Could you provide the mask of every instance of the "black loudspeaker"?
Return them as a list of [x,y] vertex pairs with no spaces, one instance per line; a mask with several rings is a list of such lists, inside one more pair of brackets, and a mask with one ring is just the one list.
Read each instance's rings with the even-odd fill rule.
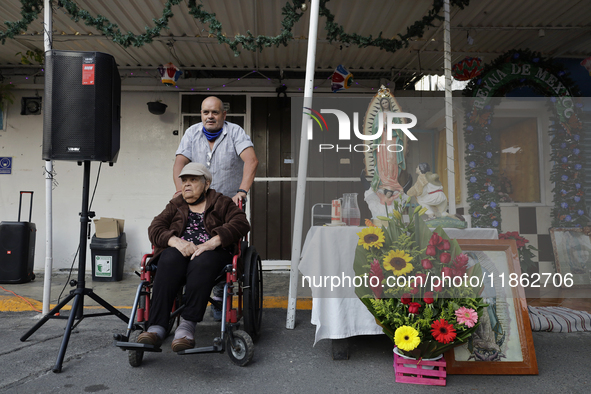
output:
[[4,284],[17,283],[24,283],[28,282],[34,278],[33,268],[34,264],[35,241],[36,235],[36,227],[34,223],[26,222],[0,222],[0,283]]
[[116,162],[120,146],[120,125],[121,81],[115,60],[111,55],[97,52],[60,51],[54,50],[46,52],[45,63],[45,98],[44,103],[43,160],[59,160]]
[[[25,283],[35,278],[33,271],[34,263],[36,232],[36,225],[31,221],[33,198],[33,192],[20,191],[18,221],[16,222],[0,222],[0,284]],[[29,217],[29,222],[20,222],[21,215],[22,199],[22,194],[31,194]]]

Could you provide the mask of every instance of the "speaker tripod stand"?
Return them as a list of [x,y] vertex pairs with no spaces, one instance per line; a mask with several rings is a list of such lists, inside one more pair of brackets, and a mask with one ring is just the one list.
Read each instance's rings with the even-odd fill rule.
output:
[[[78,277],[75,290],[72,290],[66,298],[50,311],[32,328],[24,335],[19,339],[24,342],[37,330],[50,319],[68,319],[64,334],[59,351],[56,363],[52,370],[53,372],[58,373],[62,371],[62,365],[72,330],[86,317],[94,317],[110,315],[114,315],[128,324],[129,318],[93,292],[93,290],[85,287],[86,250],[88,230],[88,224],[90,220],[88,208],[89,202],[90,166],[90,161],[84,161],[84,173],[81,216],[80,223],[80,247],[78,269]],[[85,296],[89,297],[107,310],[109,312],[89,314],[85,315],[83,309]],[[73,299],[74,301],[69,316],[56,316],[56,314]]]

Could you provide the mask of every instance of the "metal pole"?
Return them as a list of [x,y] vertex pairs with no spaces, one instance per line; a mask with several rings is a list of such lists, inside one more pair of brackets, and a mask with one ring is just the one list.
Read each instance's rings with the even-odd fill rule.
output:
[[[52,264],[52,195],[53,173],[53,162],[50,160],[45,162],[46,210],[46,248],[45,269],[43,295],[43,300],[42,315],[49,314],[51,286]],[[44,0],[44,46],[45,52],[51,50],[52,46],[52,10],[50,0]],[[47,96],[45,101],[47,102]]]
[[444,0],[444,62],[445,84],[445,119],[447,154],[448,199],[449,209],[450,216],[456,214],[455,181],[454,139],[453,136],[453,115],[452,94],[451,83],[452,85],[451,68],[451,49],[450,26],[450,5],[449,0]]
[[[302,123],[296,197],[296,202],[294,218],[294,229],[292,243],[292,251],[288,305],[286,327],[294,330],[297,296],[298,269],[301,252],[301,248],[306,184],[308,151],[309,145],[307,137],[308,129],[310,122],[302,110]],[[312,104],[315,64],[315,58],[319,13],[319,0],[312,0],[310,10],[310,20],[308,40],[307,58],[303,107],[311,108]]]

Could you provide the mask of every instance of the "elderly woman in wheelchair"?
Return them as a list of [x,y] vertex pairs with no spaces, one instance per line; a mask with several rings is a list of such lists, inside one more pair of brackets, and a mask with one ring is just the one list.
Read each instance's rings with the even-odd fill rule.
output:
[[151,264],[157,264],[157,274],[154,279],[151,305],[146,331],[138,335],[137,342],[159,348],[166,337],[170,314],[180,289],[185,286],[184,306],[181,315],[181,319],[172,342],[173,351],[178,352],[194,348],[195,344],[194,335],[196,323],[202,321],[212,289],[219,274],[232,260],[238,243],[251,229],[244,213],[232,200],[210,188],[212,177],[210,172],[204,165],[192,162],[186,165],[179,175],[182,180],[182,194],[170,200],[166,207],[152,222],[149,228],[149,238],[155,249]]

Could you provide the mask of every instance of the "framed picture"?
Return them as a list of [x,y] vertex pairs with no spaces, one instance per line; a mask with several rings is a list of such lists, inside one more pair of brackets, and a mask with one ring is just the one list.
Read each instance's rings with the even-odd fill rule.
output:
[[567,274],[572,274],[572,286],[562,283],[563,288],[570,287],[591,288],[591,227],[586,227],[582,228],[551,228],[550,232],[555,259],[556,271],[562,277]]
[[517,279],[521,273],[517,248],[514,240],[458,240],[461,250],[469,256],[469,266],[479,262],[483,271],[483,279],[484,285],[481,296],[488,306],[484,308],[479,327],[468,342],[445,353],[448,374],[539,374],[524,290]]

